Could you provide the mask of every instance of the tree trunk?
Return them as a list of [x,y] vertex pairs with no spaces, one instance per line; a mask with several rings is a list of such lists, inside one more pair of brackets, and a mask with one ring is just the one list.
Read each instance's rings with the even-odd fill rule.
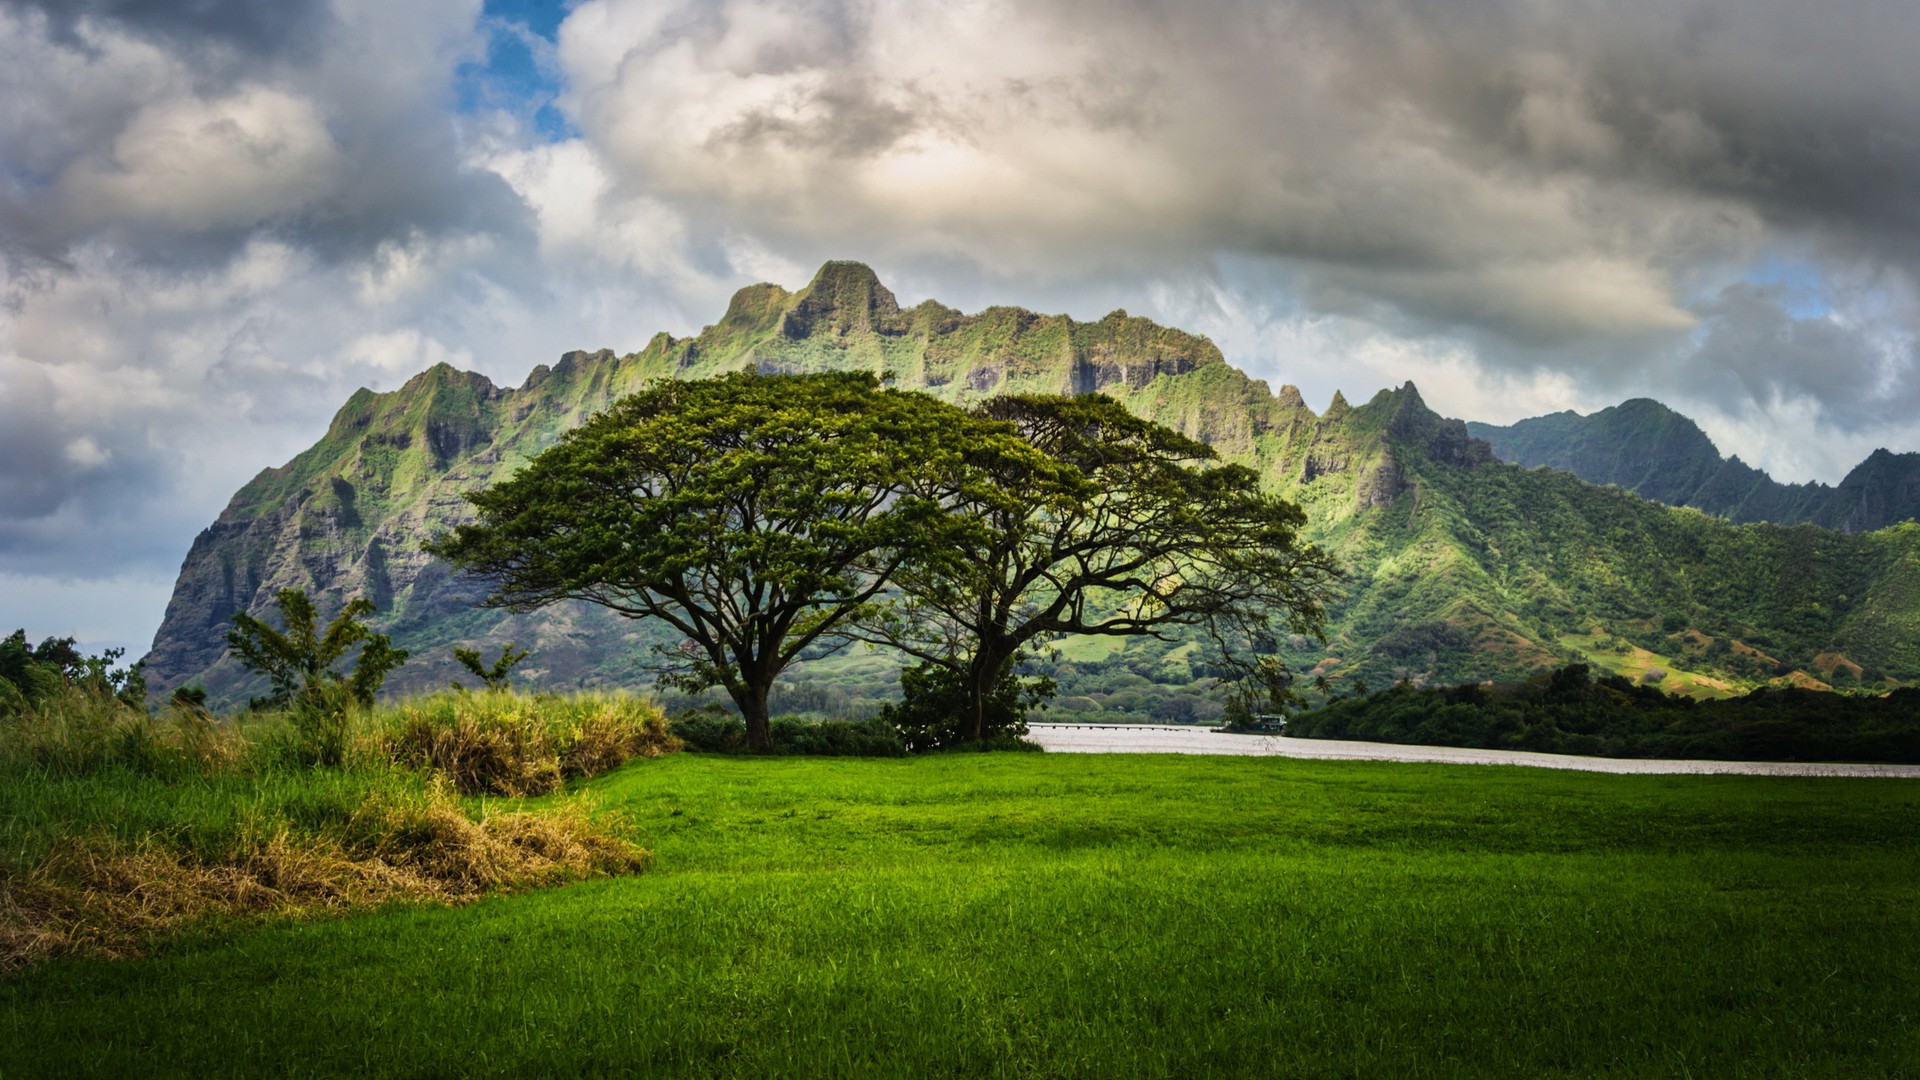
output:
[[970,711],[966,724],[967,738],[978,741],[984,737],[989,702],[1011,658],[1010,652],[982,647],[972,660],[967,673]]
[[768,750],[772,748],[768,699],[769,687],[745,687],[732,695],[745,723],[748,748],[756,750]]

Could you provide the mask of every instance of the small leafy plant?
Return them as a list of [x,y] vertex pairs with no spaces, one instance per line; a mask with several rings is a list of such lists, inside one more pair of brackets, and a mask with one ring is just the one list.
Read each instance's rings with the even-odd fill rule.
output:
[[510,689],[509,671],[530,654],[524,650],[516,650],[511,642],[504,645],[499,656],[491,665],[483,664],[480,653],[476,650],[456,646],[452,651],[454,658],[467,670],[482,681],[484,688],[490,691],[505,691]]
[[[353,705],[370,706],[388,672],[402,665],[409,656],[407,650],[393,648],[387,635],[372,632],[360,619],[375,612],[374,604],[361,597],[348,602],[322,632],[318,629],[315,605],[301,589],[282,589],[275,595],[284,628],[277,630],[246,612],[235,613],[227,643],[241,664],[268,677],[273,692],[250,703],[256,708],[285,708],[291,713],[304,757],[319,765],[339,765],[343,759],[347,740],[347,712]],[[336,670],[336,666],[354,644],[362,646],[350,674]]]

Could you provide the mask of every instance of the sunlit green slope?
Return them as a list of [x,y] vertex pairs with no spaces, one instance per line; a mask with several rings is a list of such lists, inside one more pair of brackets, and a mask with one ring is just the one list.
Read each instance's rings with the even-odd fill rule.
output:
[[[333,604],[364,594],[382,607],[381,622],[416,658],[389,682],[397,690],[442,684],[455,674],[450,646],[514,641],[534,653],[518,675],[552,686],[640,683],[652,629],[577,607],[512,617],[474,607],[475,591],[419,551],[419,541],[465,513],[460,493],[505,475],[593,412],[656,378],[698,378],[750,365],[769,371],[872,370],[963,404],[1003,391],[1107,392],[1144,415],[1208,441],[1308,509],[1315,538],[1338,553],[1350,574],[1332,613],[1328,643],[1284,643],[1298,669],[1377,685],[1399,678],[1452,680],[1510,675],[1576,656],[1637,676],[1660,671],[1666,687],[1717,693],[1777,677],[1854,682],[1920,678],[1920,527],[1849,536],[1808,527],[1740,526],[1550,472],[1504,465],[1459,422],[1431,413],[1410,384],[1356,407],[1339,398],[1317,416],[1291,386],[1275,391],[1227,365],[1209,340],[1117,312],[1091,323],[999,306],[970,316],[930,301],[904,311],[864,265],[830,262],[798,293],[767,283],[740,290],[720,321],[687,340],[659,334],[638,354],[572,353],[511,390],[441,365],[389,393],[356,392],[315,447],[250,482],[193,545],[149,661],[159,686],[201,681],[218,695],[244,694],[244,675],[222,658],[226,620],[234,610],[265,611],[276,588],[305,587]],[[1204,717],[1208,670],[1193,648],[1154,643],[1122,651],[1067,648],[1062,682],[1076,708],[1104,715]],[[882,657],[830,661],[794,707],[830,707],[819,676],[863,677],[872,693],[887,680]]]

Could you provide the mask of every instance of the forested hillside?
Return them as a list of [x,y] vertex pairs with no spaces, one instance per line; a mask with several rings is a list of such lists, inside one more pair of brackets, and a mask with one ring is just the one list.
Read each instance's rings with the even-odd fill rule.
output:
[[[196,681],[226,699],[245,695],[245,674],[223,656],[228,617],[237,609],[263,613],[277,588],[305,587],[330,607],[366,595],[381,608],[375,623],[415,657],[388,682],[399,691],[444,684],[458,673],[449,649],[515,642],[533,653],[516,676],[546,686],[630,685],[644,680],[643,653],[660,631],[575,605],[515,616],[474,607],[475,591],[420,551],[419,542],[467,514],[460,493],[505,476],[594,411],[658,378],[698,378],[751,365],[764,371],[873,370],[958,403],[1006,391],[1109,393],[1140,414],[1207,441],[1307,509],[1313,538],[1336,552],[1348,571],[1323,644],[1301,639],[1277,643],[1296,671],[1343,686],[1513,677],[1570,660],[1705,696],[1774,680],[1854,685],[1920,678],[1920,526],[1849,535],[1809,526],[1738,525],[1553,472],[1506,465],[1461,422],[1433,414],[1411,384],[1354,407],[1339,397],[1316,415],[1288,385],[1277,391],[1229,366],[1208,340],[1117,312],[1091,323],[1000,306],[969,315],[929,301],[905,310],[864,265],[831,262],[799,293],[766,283],[741,290],[719,322],[686,340],[658,334],[640,353],[572,353],[511,389],[440,365],[390,393],[355,393],[314,448],[252,480],[192,546],[148,664],[159,689]],[[1065,641],[1055,665],[1062,717],[1208,719],[1219,710],[1205,654],[1192,642]],[[857,711],[894,692],[889,658],[852,651],[798,669],[775,706],[827,713]]]
[[1546,466],[1567,471],[1593,483],[1617,485],[1668,505],[1692,507],[1737,522],[1810,523],[1848,532],[1869,531],[1920,517],[1920,454],[1877,450],[1834,486],[1819,483],[1783,484],[1736,458],[1723,458],[1706,434],[1691,420],[1654,400],[1636,399],[1584,416],[1569,411],[1523,420],[1509,426],[1469,423],[1470,433],[1489,442],[1497,457],[1527,467]]

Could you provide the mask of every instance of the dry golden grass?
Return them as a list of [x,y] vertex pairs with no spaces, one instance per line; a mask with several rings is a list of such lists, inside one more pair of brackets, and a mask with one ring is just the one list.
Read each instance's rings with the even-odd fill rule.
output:
[[508,693],[443,694],[376,711],[342,713],[345,767],[314,768],[287,716],[218,719],[198,708],[170,708],[154,719],[105,695],[73,690],[0,717],[0,875],[0,973],[67,952],[125,956],[168,934],[229,919],[269,914],[308,916],[400,903],[461,903],[491,893],[644,870],[650,854],[622,838],[618,820],[596,818],[580,800],[563,798],[531,810],[468,816],[459,795],[549,795],[571,778],[599,773],[637,756],[656,756],[679,748],[657,707],[623,695],[519,697]]
[[382,710],[373,720],[380,746],[394,763],[412,769],[431,769],[446,777],[462,795],[537,796],[559,789],[566,780],[596,775],[636,757],[656,757],[682,748],[656,705],[626,695],[525,696],[496,692],[438,694]]
[[595,820],[578,799],[542,809],[469,818],[450,794],[436,787],[419,801],[372,797],[356,811],[339,835],[303,834],[284,828],[243,839],[220,858],[199,858],[154,842],[127,852],[100,838],[71,840],[23,875],[0,874],[0,971],[19,968],[51,956],[77,952],[114,956],[131,955],[157,937],[220,919],[268,914],[307,917],[400,903],[464,903],[488,894],[645,870],[651,854],[615,834],[613,820]]
[[240,767],[251,746],[237,724],[219,721],[203,709],[170,706],[154,716],[128,706],[110,695],[71,686],[59,688],[33,707],[0,715],[0,770],[28,770],[63,775],[83,775],[108,767],[124,767],[151,774],[211,773]]

